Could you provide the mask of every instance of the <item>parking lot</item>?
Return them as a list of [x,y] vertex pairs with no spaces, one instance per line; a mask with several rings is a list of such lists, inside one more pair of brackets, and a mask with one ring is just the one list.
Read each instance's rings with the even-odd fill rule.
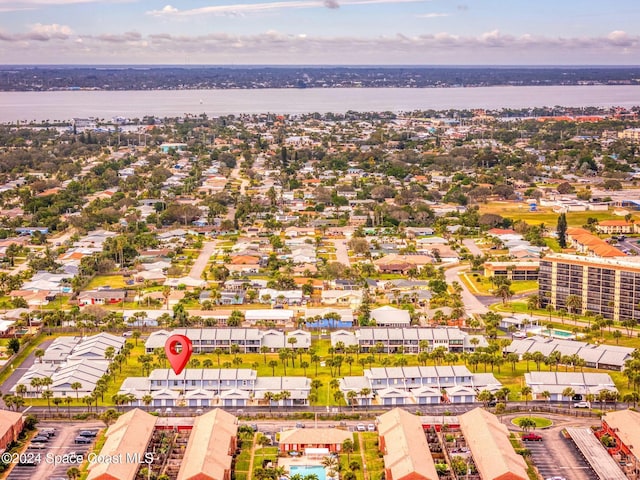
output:
[[91,439],[90,443],[84,444],[76,444],[74,440],[82,430],[95,430],[104,428],[103,424],[96,422],[84,424],[80,426],[61,423],[52,423],[46,422],[38,425],[38,432],[51,428],[55,430],[56,434],[50,438],[48,442],[38,443],[31,442],[27,447],[22,458],[29,461],[30,465],[22,464],[15,465],[7,478],[11,480],[57,479],[64,480],[68,479],[67,470],[71,467],[76,466],[80,467],[82,462],[80,456],[84,456],[93,445],[95,438]]
[[557,427],[546,431],[536,431],[536,433],[542,436],[543,441],[530,441],[522,443],[531,451],[531,459],[538,469],[542,477],[545,478],[556,476],[564,477],[568,480],[598,480],[598,478],[583,459],[572,441],[563,437]]

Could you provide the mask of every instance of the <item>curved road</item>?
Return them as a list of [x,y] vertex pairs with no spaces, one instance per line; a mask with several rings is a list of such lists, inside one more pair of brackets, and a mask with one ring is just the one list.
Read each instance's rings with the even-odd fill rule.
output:
[[489,310],[476,296],[471,293],[464,282],[459,278],[459,274],[464,271],[468,270],[469,266],[465,265],[450,268],[445,270],[445,278],[447,283],[451,284],[455,281],[461,285],[462,289],[461,294],[465,309],[470,316],[474,314],[481,315],[487,313]]

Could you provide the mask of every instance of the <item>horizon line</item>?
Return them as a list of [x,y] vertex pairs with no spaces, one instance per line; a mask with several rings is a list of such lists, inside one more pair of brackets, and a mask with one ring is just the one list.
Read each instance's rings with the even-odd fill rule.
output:
[[250,63],[244,64],[175,64],[171,63],[161,64],[133,63],[129,64],[123,63],[94,63],[90,64],[74,63],[62,63],[58,64],[34,63],[8,64],[0,64],[0,68],[14,68],[37,67],[59,68],[63,67],[70,68],[165,68],[271,68],[495,68],[499,69],[506,68],[546,68],[550,69],[571,68],[577,69],[588,68],[608,69],[623,68],[640,68],[640,64],[617,64],[613,65],[599,64],[432,64],[310,64],[254,64]]

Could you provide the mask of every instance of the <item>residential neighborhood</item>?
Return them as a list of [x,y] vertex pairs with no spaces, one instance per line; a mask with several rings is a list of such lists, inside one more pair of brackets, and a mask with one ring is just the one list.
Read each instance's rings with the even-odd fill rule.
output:
[[[636,139],[624,133],[638,123],[636,110],[597,109],[589,122],[568,108],[569,119],[526,112],[487,111],[312,115],[305,114],[131,119],[105,120],[76,118],[73,125],[0,127],[0,133],[13,141],[0,145],[0,303],[0,357],[7,440],[23,427],[13,414],[36,415],[46,422],[105,421],[99,448],[112,455],[119,451],[172,452],[139,469],[89,466],[87,478],[135,478],[147,474],[177,478],[233,478],[265,480],[279,468],[287,475],[338,475],[325,459],[352,455],[371,472],[396,478],[551,478],[557,473],[533,446],[523,456],[521,442],[553,443],[554,422],[572,429],[558,451],[597,449],[604,460],[593,465],[575,456],[575,471],[596,472],[603,467],[631,477],[638,471],[628,439],[613,440],[615,414],[632,414],[640,398],[640,359],[637,321],[640,315],[638,204]],[[194,350],[182,372],[172,370],[165,345],[174,334],[186,337]],[[55,157],[58,148],[65,151],[52,166],[24,161],[40,151]],[[347,460],[340,475],[366,480]],[[533,432],[527,416],[553,422]],[[276,426],[246,428],[271,418]],[[356,440],[362,456],[348,445]]]

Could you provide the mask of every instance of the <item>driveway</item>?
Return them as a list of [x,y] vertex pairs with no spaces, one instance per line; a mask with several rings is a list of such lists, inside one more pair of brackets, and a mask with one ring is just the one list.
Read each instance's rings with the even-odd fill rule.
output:
[[469,267],[466,265],[450,268],[445,270],[445,278],[447,283],[451,285],[455,281],[461,285],[462,289],[461,294],[465,309],[468,315],[476,314],[481,315],[487,313],[489,310],[476,296],[471,293],[464,282],[459,278],[459,274],[464,271],[468,270]]
[[209,241],[204,243],[203,247],[198,257],[195,261],[193,265],[189,274],[189,277],[200,280],[209,260],[211,256],[215,250],[217,245],[217,241]]

